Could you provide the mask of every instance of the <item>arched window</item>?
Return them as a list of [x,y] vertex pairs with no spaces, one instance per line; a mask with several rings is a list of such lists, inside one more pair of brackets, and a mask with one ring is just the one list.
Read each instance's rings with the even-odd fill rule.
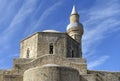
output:
[[30,51],[28,47],[27,52],[27,53],[26,57],[29,58]]
[[53,54],[53,43],[50,43],[49,48],[49,53],[52,54]]

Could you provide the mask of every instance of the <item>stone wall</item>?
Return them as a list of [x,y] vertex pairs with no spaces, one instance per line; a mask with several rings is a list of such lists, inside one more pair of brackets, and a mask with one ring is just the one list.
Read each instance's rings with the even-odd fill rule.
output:
[[53,53],[51,53],[51,54],[55,54],[56,55],[65,57],[66,55],[66,43],[65,39],[66,41],[65,37],[66,37],[65,33],[55,33],[51,32],[53,33],[49,32],[39,32],[38,41],[38,53],[37,57],[42,56],[46,54],[50,54],[50,48],[51,43],[53,46]]
[[22,64],[27,63],[33,60],[32,58],[15,58],[13,61],[13,65],[16,64],[21,64],[24,63]]
[[20,58],[35,58],[37,55],[37,47],[38,37],[38,33],[36,33],[31,36],[21,41],[20,46]]
[[120,81],[120,72],[113,72],[99,71],[90,71],[89,69],[88,74],[95,74],[96,76],[96,80],[99,81]]
[[4,81],[3,78],[3,74],[0,74],[0,81]]
[[70,58],[80,58],[81,56],[80,47],[79,43],[72,39],[71,37],[67,36],[67,57]]
[[23,76],[17,75],[4,75],[4,80],[2,81],[23,81]]
[[70,62],[75,63],[81,64],[82,63],[86,63],[86,59],[82,58],[67,58]]
[[71,68],[58,66],[48,65],[50,66],[38,67],[32,68],[26,71],[25,70],[24,76],[24,80],[22,81],[80,81],[79,72],[76,70]]
[[11,70],[0,70],[0,81],[23,81],[23,77],[20,75],[14,75],[13,71]]
[[84,75],[80,75],[80,81],[96,81],[96,75],[92,74],[88,74]]
[[[25,71],[30,68],[37,67],[38,66],[42,66],[46,64],[56,64],[62,66],[74,68],[78,70],[80,74],[86,74],[87,72],[86,63],[74,63],[73,61],[73,63],[67,59],[56,55],[52,55],[48,54],[49,55],[45,55],[31,61],[27,63],[23,64],[24,63],[21,64],[16,64],[14,68],[13,70],[16,72],[16,71],[20,72],[18,73],[22,75],[24,72]],[[17,65],[17,68],[16,66]]]
[[49,32],[38,32],[27,38],[22,41],[21,40],[20,49],[20,57],[23,58],[36,58],[40,56],[42,56],[46,54],[50,54],[50,46],[52,43],[53,47],[52,47],[53,49],[52,51],[54,52],[51,54],[55,54],[59,56],[71,58],[80,58],[82,56],[79,43],[78,43],[65,33],[59,33],[53,32],[55,33],[51,32],[53,33]]

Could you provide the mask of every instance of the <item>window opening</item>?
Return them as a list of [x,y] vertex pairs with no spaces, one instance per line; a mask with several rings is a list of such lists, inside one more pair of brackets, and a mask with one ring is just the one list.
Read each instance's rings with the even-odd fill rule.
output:
[[27,52],[27,56],[25,57],[29,58],[30,51],[28,47]]
[[72,50],[71,58],[72,57],[74,57],[74,51]]
[[52,42],[49,46],[49,53],[52,54],[53,54],[53,44]]

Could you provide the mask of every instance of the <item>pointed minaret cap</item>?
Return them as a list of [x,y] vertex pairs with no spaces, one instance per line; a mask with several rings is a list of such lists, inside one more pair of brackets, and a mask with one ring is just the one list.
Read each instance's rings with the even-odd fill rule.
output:
[[71,15],[76,14],[78,14],[76,10],[76,8],[73,4],[73,8],[71,14]]

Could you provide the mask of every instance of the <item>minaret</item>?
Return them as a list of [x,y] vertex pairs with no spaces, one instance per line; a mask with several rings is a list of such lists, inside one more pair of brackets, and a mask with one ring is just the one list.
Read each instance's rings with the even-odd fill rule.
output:
[[67,32],[69,36],[70,36],[79,43],[81,42],[81,40],[83,33],[83,27],[81,23],[79,21],[79,15],[76,10],[75,6],[73,6],[73,7],[70,18],[70,23],[67,27]]
[[81,47],[82,49],[81,45],[81,41],[84,30],[83,31],[83,26],[79,21],[79,15],[77,11],[76,10],[75,6],[74,5],[70,16],[70,23],[67,27],[67,32],[70,37],[77,41],[80,45],[79,49],[80,47],[80,56],[82,56],[82,52]]

